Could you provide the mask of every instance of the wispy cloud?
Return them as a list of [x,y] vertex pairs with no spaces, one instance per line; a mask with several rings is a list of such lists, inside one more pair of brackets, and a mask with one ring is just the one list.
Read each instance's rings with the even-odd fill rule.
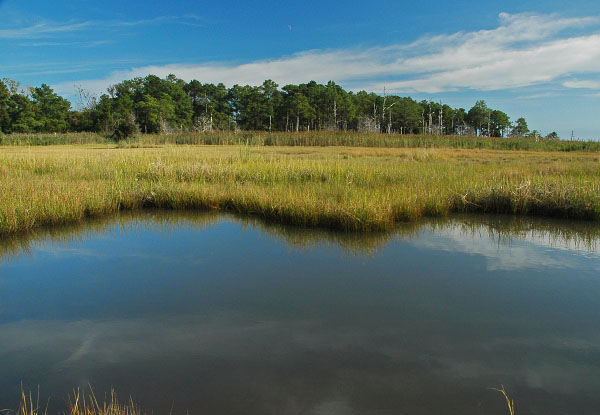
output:
[[[562,18],[556,15],[512,14],[501,13],[497,25],[494,29],[424,37],[412,43],[365,48],[351,48],[332,50],[310,50],[279,58],[236,64],[220,62],[189,64],[148,65],[115,72],[105,79],[76,81],[92,90],[101,91],[110,84],[129,78],[151,74],[165,76],[172,73],[186,80],[197,79],[203,82],[223,82],[227,84],[260,84],[265,79],[270,78],[281,84],[304,82],[310,80],[321,82],[335,79],[351,89],[382,90],[385,85],[388,90],[400,93],[424,92],[429,93],[467,89],[488,91],[518,88],[564,80],[578,74],[600,73],[600,17]],[[65,94],[74,82],[56,86]],[[581,28],[587,28],[584,34]]]
[[557,97],[562,95],[556,92],[545,92],[543,93],[535,94],[523,95],[515,97],[515,99],[522,100],[533,100],[551,98]]
[[78,31],[91,26],[91,22],[82,22],[78,23],[64,23],[60,24],[46,23],[42,23],[18,28],[0,29],[0,39],[32,39],[41,38],[58,34]]
[[0,39],[39,39],[59,36],[58,35],[84,31],[93,28],[101,27],[105,30],[108,29],[129,28],[147,25],[152,25],[165,23],[193,25],[198,27],[202,27],[206,26],[206,20],[194,15],[187,16],[162,16],[150,19],[132,20],[89,21],[81,22],[69,22],[65,23],[49,22],[36,23],[32,25],[5,29],[0,29]]
[[563,83],[563,86],[570,88],[594,89],[600,89],[600,81],[586,80],[573,80],[571,81],[567,81]]
[[25,47],[61,47],[68,46],[85,47],[83,48],[102,46],[107,44],[114,43],[112,41],[104,40],[99,40],[95,41],[70,42],[52,42],[48,41],[36,42],[22,43],[18,46]]
[[[198,22],[200,19],[199,17],[194,15],[195,16],[160,16],[155,18],[149,19],[145,19],[129,21],[111,21],[103,22],[100,24],[110,27],[133,27],[147,25],[151,25],[165,23],[173,23],[190,24],[190,21]],[[193,24],[200,26],[197,22]]]
[[88,72],[93,70],[92,68],[78,67],[76,68],[62,68],[43,70],[35,71],[31,71],[21,72],[20,75],[23,76],[46,75],[66,74],[71,73],[75,73]]

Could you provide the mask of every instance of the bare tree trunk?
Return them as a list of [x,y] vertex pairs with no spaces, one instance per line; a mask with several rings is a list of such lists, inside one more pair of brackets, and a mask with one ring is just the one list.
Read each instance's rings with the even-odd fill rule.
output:
[[428,133],[431,134],[432,134],[432,114],[433,113],[429,112],[428,129]]
[[286,124],[285,131],[288,132],[289,118],[289,112],[286,112]]
[[334,101],[334,126],[337,131],[337,104],[335,99]]
[[384,86],[383,93],[383,97],[382,116],[382,129],[381,127],[382,131],[385,123],[385,113],[386,105],[385,107],[386,101],[386,90]]
[[297,113],[296,120],[296,132],[299,132],[299,113]]

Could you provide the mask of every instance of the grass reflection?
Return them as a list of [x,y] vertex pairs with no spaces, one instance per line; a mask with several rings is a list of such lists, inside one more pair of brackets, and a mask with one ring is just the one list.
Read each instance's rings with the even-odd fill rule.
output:
[[539,242],[552,248],[575,249],[596,253],[600,239],[600,225],[590,222],[498,215],[459,215],[448,218],[434,218],[399,225],[389,231],[365,233],[361,232],[346,232],[315,228],[305,228],[269,222],[258,217],[239,216],[217,212],[148,210],[123,212],[114,217],[91,219],[82,223],[43,228],[30,232],[7,235],[0,239],[0,264],[21,255],[30,255],[35,247],[48,242],[64,246],[92,238],[96,235],[120,232],[142,232],[150,230],[169,231],[184,227],[200,231],[224,221],[232,221],[241,225],[242,229],[255,228],[270,237],[280,240],[292,248],[305,250],[322,245],[338,248],[350,255],[374,255],[395,239],[410,240],[426,232],[440,233],[457,232],[463,237],[474,239],[490,238],[499,246],[510,246],[515,240]]

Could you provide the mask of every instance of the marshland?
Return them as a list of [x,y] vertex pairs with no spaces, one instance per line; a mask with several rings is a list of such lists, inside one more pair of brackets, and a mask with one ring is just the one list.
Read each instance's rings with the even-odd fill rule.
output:
[[[0,233],[22,232],[38,227],[80,221],[89,217],[148,207],[170,209],[215,209],[249,214],[286,224],[357,231],[386,230],[399,223],[426,217],[446,216],[453,213],[499,213],[566,218],[577,220],[598,220],[600,216],[600,160],[596,151],[560,151],[548,151],[537,143],[522,142],[521,147],[538,145],[539,150],[505,150],[493,148],[500,139],[480,139],[483,148],[465,148],[443,138],[435,145],[435,139],[428,137],[395,138],[389,146],[365,147],[372,138],[353,134],[360,142],[351,146],[290,145],[294,134],[277,136],[271,139],[283,141],[283,145],[238,144],[244,137],[222,134],[218,142],[230,142],[236,137],[238,143],[227,145],[175,145],[170,137],[152,136],[119,144],[97,142],[98,136],[88,144],[47,146],[17,145],[3,147],[0,153]],[[316,134],[300,136],[301,142],[326,143],[330,140],[348,140],[344,135],[323,136]],[[271,137],[266,133],[252,139],[261,142]],[[71,136],[63,139],[86,141],[87,137]],[[208,140],[203,135],[191,136],[197,141]],[[455,140],[467,142],[467,137]]]
[[[164,412],[203,408],[209,412],[292,413],[305,410],[394,412],[398,408],[435,412],[448,407],[463,413],[506,413],[504,398],[492,389],[506,384],[511,397],[528,410],[562,411],[569,406],[590,414],[597,405],[594,329],[600,321],[597,311],[600,228],[600,161],[595,142],[390,134],[215,132],[137,136],[117,142],[95,134],[5,134],[0,152],[0,268],[2,332],[13,340],[0,349],[5,376],[0,399],[7,407],[41,415],[41,406],[18,400],[22,382],[26,391],[41,388],[42,400],[50,398],[49,411],[140,413],[141,407]],[[91,385],[97,393],[85,408],[71,398],[87,394]],[[122,393],[119,406],[111,387]],[[349,398],[359,389],[362,400]],[[544,366],[550,361],[560,374]]]
[[320,2],[316,8],[305,2],[181,2],[0,0],[0,415],[302,415],[503,415],[596,415],[600,414],[600,138],[597,127],[600,21],[596,0],[475,2]]

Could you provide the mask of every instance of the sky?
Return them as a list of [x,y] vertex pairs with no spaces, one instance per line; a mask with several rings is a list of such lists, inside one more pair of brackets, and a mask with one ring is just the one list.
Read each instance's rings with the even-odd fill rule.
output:
[[76,87],[82,87],[99,95],[110,85],[133,77],[153,74],[163,77],[171,73],[187,81],[194,79],[204,82],[259,85],[267,78],[280,84],[335,81],[347,90],[383,93],[384,86],[388,92],[417,99],[429,99],[468,109],[481,98],[491,107],[504,111],[514,120],[523,115],[531,128],[546,134],[554,130],[563,138],[600,139],[600,5],[597,0],[557,1],[553,0],[455,1],[302,1],[203,1],[107,0],[103,1],[73,0],[0,0],[0,78],[19,80],[24,87],[47,83],[77,106]]

